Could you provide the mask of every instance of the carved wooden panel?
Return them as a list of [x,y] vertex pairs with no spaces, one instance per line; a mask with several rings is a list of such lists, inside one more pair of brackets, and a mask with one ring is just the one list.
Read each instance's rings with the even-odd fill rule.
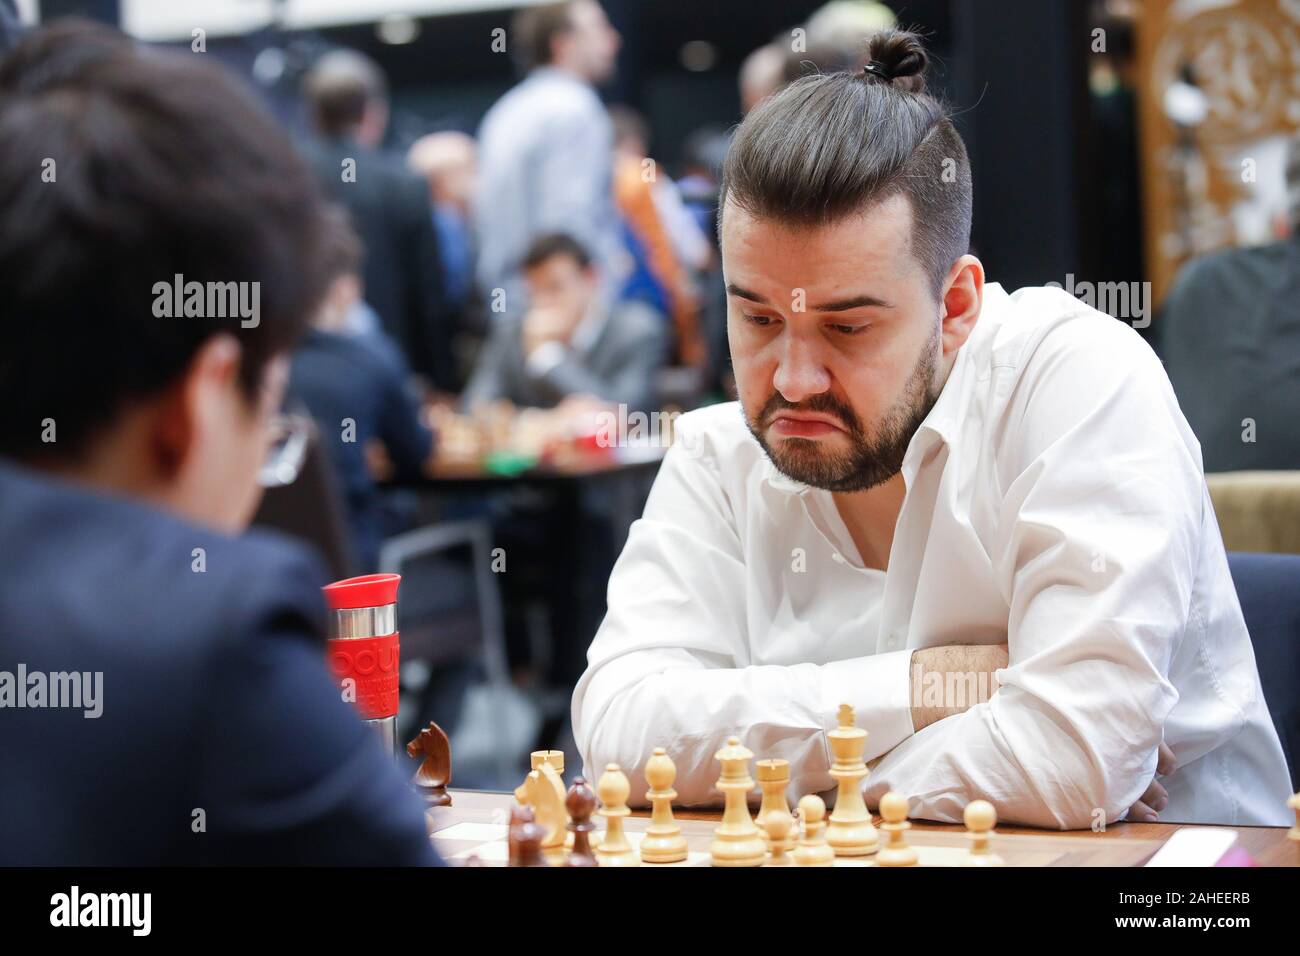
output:
[[[1183,261],[1207,251],[1262,238],[1244,234],[1233,218],[1234,205],[1254,200],[1259,172],[1257,155],[1266,146],[1276,156],[1276,140],[1300,132],[1300,0],[1144,0],[1137,21],[1137,60],[1139,83],[1139,118],[1146,231],[1145,250],[1156,303],[1160,301]],[[1197,117],[1197,122],[1176,123],[1169,114]],[[1195,89],[1179,84],[1190,75]]]

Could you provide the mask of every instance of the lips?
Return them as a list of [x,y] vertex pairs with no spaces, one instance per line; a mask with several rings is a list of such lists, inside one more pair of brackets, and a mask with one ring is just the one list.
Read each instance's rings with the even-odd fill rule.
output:
[[833,420],[821,417],[808,417],[778,414],[774,418],[770,427],[774,432],[784,437],[815,438],[825,437],[846,430],[843,426]]

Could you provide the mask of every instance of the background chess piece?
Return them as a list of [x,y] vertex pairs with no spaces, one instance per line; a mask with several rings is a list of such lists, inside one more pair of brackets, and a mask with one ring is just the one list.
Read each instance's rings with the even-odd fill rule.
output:
[[862,784],[869,772],[863,758],[868,732],[856,727],[854,710],[849,704],[841,704],[838,714],[839,727],[827,734],[834,760],[830,773],[838,782],[837,798],[827,829],[827,841],[837,856],[853,857],[873,854],[879,849],[879,840],[862,795]]
[[886,834],[887,842],[877,853],[876,862],[878,866],[911,866],[918,864],[917,852],[906,843],[905,832],[911,827],[907,819],[908,807],[906,797],[894,791],[889,791],[880,798],[879,809],[883,821],[879,829]]
[[524,805],[516,804],[511,807],[507,836],[508,852],[508,866],[518,865],[516,860],[519,845],[523,835],[522,827],[526,824],[532,824],[534,820],[532,809]]
[[792,814],[788,812],[770,812],[764,819],[764,829],[768,838],[769,856],[764,866],[791,866],[794,862],[789,852],[792,846],[791,834],[795,825],[795,820]]
[[603,807],[599,812],[606,822],[605,834],[595,852],[600,866],[640,866],[640,858],[629,842],[624,831],[624,818],[631,813],[626,802],[630,793],[630,785],[627,777],[616,763],[609,763],[598,783],[597,792]]
[[570,788],[566,798],[565,805],[570,821],[567,828],[572,835],[572,850],[565,865],[571,867],[594,867],[599,865],[590,845],[590,834],[595,828],[595,824],[590,821],[596,807],[596,797],[583,777],[577,777]]
[[1005,862],[991,849],[991,840],[996,822],[996,811],[992,804],[983,800],[976,800],[969,803],[964,810],[964,820],[971,843],[970,855],[963,865],[970,866],[1002,866]]
[[765,824],[767,816],[772,813],[779,813],[789,816],[791,812],[786,796],[786,790],[790,781],[789,761],[783,759],[773,758],[756,761],[756,776],[763,793],[762,801],[754,823],[760,828],[766,841],[768,834]]
[[652,806],[652,818],[640,845],[640,856],[644,863],[662,864],[684,861],[688,855],[687,843],[680,827],[673,818],[672,802],[678,795],[672,787],[676,773],[675,766],[663,747],[657,747],[645,767],[645,775],[650,788],[645,796]]
[[801,866],[833,866],[835,853],[825,840],[825,803],[817,794],[809,794],[800,799],[798,807],[802,828],[799,843],[793,854],[795,863]]
[[412,758],[424,757],[420,765],[412,776],[411,785],[423,798],[428,806],[452,806],[452,799],[446,788],[451,783],[451,757],[449,739],[436,722],[430,722],[406,747],[407,754]]
[[525,821],[510,830],[509,866],[520,867],[544,867],[548,865],[543,855],[542,842],[545,831],[543,827],[532,821]]
[[721,824],[716,830],[711,849],[713,866],[761,866],[767,853],[763,835],[750,816],[747,804],[747,794],[754,789],[755,784],[747,768],[753,754],[733,735],[714,757],[722,763],[722,773],[715,786],[725,795],[725,806]]

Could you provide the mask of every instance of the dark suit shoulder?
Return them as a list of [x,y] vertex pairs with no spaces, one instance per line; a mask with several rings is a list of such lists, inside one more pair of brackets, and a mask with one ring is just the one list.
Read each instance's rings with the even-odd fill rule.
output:
[[325,578],[317,563],[297,546],[275,534],[255,531],[233,538],[145,505],[23,469],[0,465],[0,538],[15,544],[0,557],[0,605],[35,610],[53,626],[46,638],[61,638],[71,652],[86,642],[103,651],[129,646],[133,652],[172,659],[206,657],[216,644],[250,638],[272,620],[293,618],[307,634],[322,634],[324,611],[319,589]]

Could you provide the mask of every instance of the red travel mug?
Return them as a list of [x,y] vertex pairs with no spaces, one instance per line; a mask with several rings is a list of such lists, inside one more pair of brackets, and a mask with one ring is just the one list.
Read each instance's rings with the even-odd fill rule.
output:
[[400,646],[396,620],[397,598],[400,574],[374,574],[337,581],[322,588],[331,611],[326,661],[348,700],[352,700],[363,718],[373,727],[388,753],[396,754],[400,679]]

